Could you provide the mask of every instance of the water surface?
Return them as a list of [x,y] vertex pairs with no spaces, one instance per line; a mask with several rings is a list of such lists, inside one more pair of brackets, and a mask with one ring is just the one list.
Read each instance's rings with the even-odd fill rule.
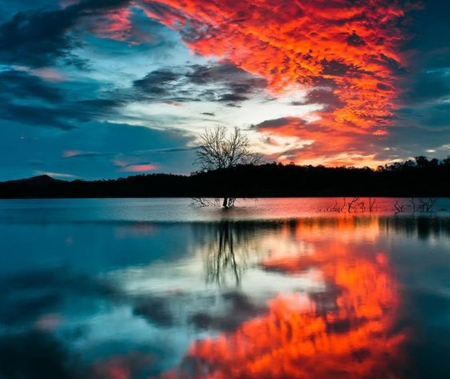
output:
[[110,379],[151,378],[450,378],[450,224],[448,200],[440,198],[434,212],[411,212],[411,207],[395,215],[394,203],[406,205],[409,199],[378,199],[371,212],[366,208],[336,210],[336,205],[344,205],[343,199],[265,199],[244,201],[232,210],[190,207],[187,199],[116,199],[112,200],[25,200],[0,201],[0,378],[75,378]]

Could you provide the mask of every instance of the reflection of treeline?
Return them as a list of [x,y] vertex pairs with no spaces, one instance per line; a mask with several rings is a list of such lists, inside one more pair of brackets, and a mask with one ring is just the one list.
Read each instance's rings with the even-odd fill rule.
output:
[[389,232],[393,232],[411,237],[417,237],[423,240],[427,240],[433,237],[439,238],[440,237],[450,237],[450,219],[439,217],[381,217],[379,221],[380,225],[380,228]]
[[246,165],[220,170],[194,173],[189,176],[163,174],[141,175],[113,180],[85,181],[79,180],[68,182],[44,176],[23,180],[0,183],[0,198],[53,197],[205,197],[285,197],[308,196],[358,196],[365,197],[376,196],[399,197],[450,197],[450,186],[445,178],[450,177],[450,158],[440,161],[436,159],[429,160],[425,157],[416,157],[414,161],[399,162],[379,167],[375,170],[369,168],[309,166],[285,165],[278,163],[265,164],[256,166]]

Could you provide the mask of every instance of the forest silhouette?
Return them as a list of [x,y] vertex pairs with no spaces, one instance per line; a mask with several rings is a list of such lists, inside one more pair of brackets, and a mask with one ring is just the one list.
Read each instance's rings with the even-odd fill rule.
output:
[[92,181],[78,180],[68,181],[55,179],[45,175],[19,180],[0,182],[0,198],[75,198],[168,197],[217,198],[225,197],[242,198],[271,197],[338,197],[342,196],[383,197],[450,197],[450,157],[443,160],[420,157],[402,162],[397,162],[374,169],[367,167],[360,168],[350,167],[303,166],[292,164],[284,165],[276,162],[257,165],[239,165],[229,168],[194,172],[189,175],[155,174],[138,175],[125,178]]

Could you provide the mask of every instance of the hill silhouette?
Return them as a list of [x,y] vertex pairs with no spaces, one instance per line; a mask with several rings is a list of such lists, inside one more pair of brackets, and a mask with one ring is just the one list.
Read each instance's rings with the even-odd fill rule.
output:
[[258,165],[242,165],[226,169],[194,173],[188,176],[183,175],[161,174],[140,175],[110,180],[85,181],[81,180],[68,181],[55,179],[46,175],[0,183],[0,198],[92,198],[137,197],[221,197],[225,196],[240,197],[323,197],[330,196],[415,197],[450,197],[450,162],[448,158],[441,162],[436,159],[429,160],[424,157],[417,157],[415,161],[398,162],[391,165],[380,166],[376,170],[368,168],[310,166],[284,165],[277,163]]

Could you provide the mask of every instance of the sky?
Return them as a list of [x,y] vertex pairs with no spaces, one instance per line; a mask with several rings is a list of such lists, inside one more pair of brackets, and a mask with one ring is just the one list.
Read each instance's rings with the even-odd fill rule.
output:
[[139,174],[164,173],[187,174],[198,169],[193,163],[201,132],[217,126],[239,127],[249,135],[253,151],[263,154],[264,161],[332,166],[376,166],[421,155],[445,159],[450,153],[450,2],[439,0],[210,0],[0,0],[0,181],[47,174],[60,179],[107,179]]

